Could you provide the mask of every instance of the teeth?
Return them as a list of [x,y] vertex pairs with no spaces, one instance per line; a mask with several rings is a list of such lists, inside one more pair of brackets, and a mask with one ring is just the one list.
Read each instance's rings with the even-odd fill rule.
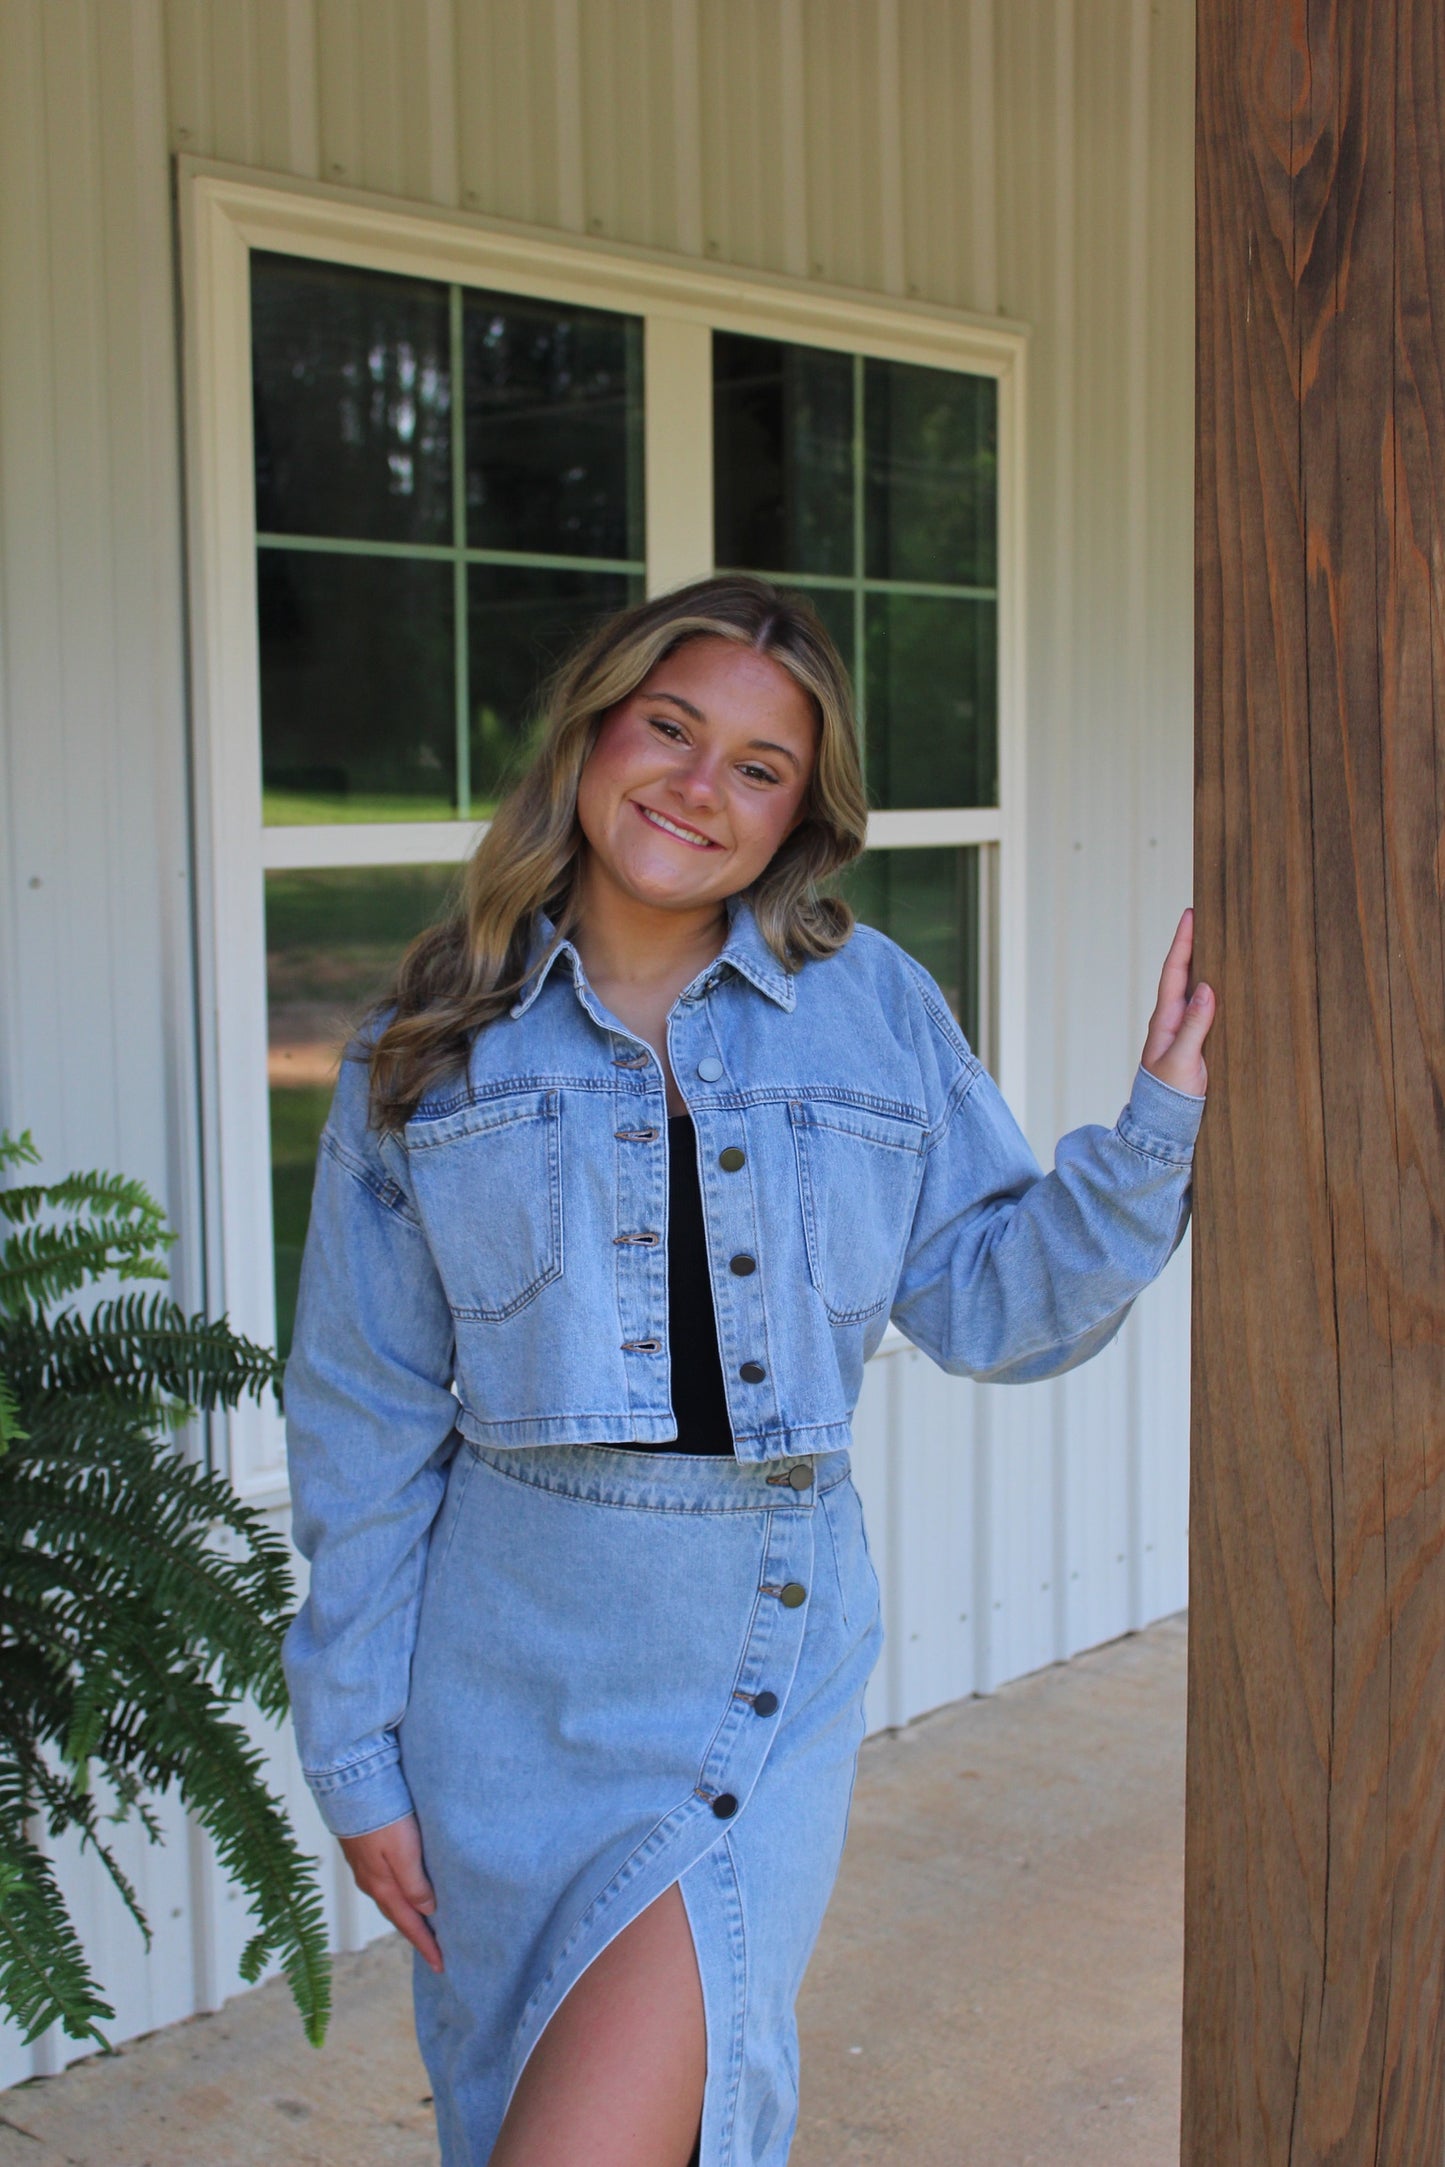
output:
[[696,847],[712,847],[710,840],[693,831],[682,828],[650,808],[641,805],[639,808],[647,819],[667,832]]

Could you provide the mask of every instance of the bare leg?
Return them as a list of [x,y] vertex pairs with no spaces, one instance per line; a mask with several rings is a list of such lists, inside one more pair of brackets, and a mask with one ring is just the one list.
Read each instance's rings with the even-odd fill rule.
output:
[[698,2132],[706,2069],[706,2037],[701,1985],[689,1921],[676,1883],[616,1937],[589,1967],[553,2016],[533,2051],[511,2102],[489,2167],[687,2167]]

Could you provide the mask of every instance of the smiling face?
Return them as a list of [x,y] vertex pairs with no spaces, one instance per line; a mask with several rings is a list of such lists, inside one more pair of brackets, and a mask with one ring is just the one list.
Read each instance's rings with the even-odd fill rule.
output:
[[818,726],[809,697],[780,662],[730,640],[710,635],[687,642],[659,664],[633,693],[606,713],[580,778],[576,812],[588,846],[587,882],[601,881],[638,903],[666,910],[698,910],[743,890],[762,872],[801,816],[816,755]]

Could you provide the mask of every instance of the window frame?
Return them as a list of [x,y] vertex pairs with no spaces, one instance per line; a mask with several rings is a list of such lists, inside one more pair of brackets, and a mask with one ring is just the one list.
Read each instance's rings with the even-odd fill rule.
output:
[[[981,1049],[1006,1094],[1021,1094],[1026,1062],[1024,800],[1024,425],[1026,332],[1018,323],[539,229],[302,182],[272,183],[205,160],[178,159],[183,317],[189,619],[206,1292],[209,1307],[224,1307],[236,1329],[269,1341],[274,1333],[264,880],[269,869],[439,862],[464,856],[481,824],[439,821],[265,827],[262,818],[250,321],[250,253],[255,248],[642,317],[646,591],[654,593],[713,570],[711,338],[714,329],[994,377],[998,387],[998,808],[879,811],[869,821],[870,848],[986,844],[980,871]],[[286,1502],[283,1424],[275,1409],[244,1406],[213,1426],[213,1448],[245,1500],[267,1507]]]

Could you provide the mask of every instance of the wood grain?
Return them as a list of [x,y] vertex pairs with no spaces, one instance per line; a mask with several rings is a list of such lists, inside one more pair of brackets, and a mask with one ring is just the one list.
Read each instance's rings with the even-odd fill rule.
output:
[[1196,1182],[1183,2158],[1187,2167],[1440,2167],[1445,2140],[1445,1054],[1442,874],[1445,870],[1445,172],[1445,0],[1198,0],[1197,880],[1200,968],[1222,998]]

